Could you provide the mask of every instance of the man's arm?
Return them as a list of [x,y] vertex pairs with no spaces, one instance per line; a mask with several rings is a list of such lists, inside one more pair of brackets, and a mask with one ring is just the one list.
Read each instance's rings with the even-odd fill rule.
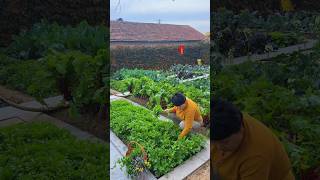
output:
[[257,157],[253,157],[245,161],[241,167],[240,165],[240,169],[239,171],[240,175],[240,180],[258,180],[256,179],[263,180],[267,180],[269,179],[270,161],[258,156]]
[[175,106],[171,108],[169,108],[164,110],[164,112],[169,113],[175,113],[176,111],[176,107]]
[[193,111],[189,112],[185,115],[184,125],[185,125],[183,130],[180,134],[178,138],[179,139],[180,139],[188,134],[192,128],[194,118],[195,114],[195,112]]

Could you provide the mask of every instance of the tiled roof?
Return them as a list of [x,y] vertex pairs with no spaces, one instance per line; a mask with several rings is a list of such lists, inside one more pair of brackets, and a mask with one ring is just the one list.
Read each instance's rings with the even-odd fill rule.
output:
[[110,21],[111,31],[111,35],[110,40],[113,41],[187,41],[202,40],[206,37],[202,33],[187,25],[177,25],[167,24],[145,23],[141,23],[121,21]]

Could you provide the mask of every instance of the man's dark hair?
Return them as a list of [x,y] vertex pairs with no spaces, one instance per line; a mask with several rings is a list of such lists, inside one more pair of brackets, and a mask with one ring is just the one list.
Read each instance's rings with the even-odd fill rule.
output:
[[173,94],[175,95],[171,98],[171,102],[176,106],[180,106],[185,103],[186,99],[186,98],[183,94],[178,92],[179,93]]
[[222,140],[229,137],[230,136],[235,133],[239,132],[240,128],[241,128],[243,119],[241,111],[235,106],[231,103],[221,99],[216,99],[212,98],[211,101],[211,105],[210,105],[212,110],[211,113],[212,120],[211,127],[210,139],[213,140]]

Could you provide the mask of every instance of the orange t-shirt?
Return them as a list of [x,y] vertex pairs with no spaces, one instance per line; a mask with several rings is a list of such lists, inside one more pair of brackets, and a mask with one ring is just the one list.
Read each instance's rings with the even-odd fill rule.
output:
[[199,107],[198,106],[195,102],[188,98],[186,98],[186,106],[184,110],[181,110],[177,107],[175,106],[168,111],[172,112],[176,113],[176,116],[183,121],[184,121],[185,125],[183,131],[180,133],[179,138],[181,138],[188,134],[191,129],[192,129],[193,121],[202,121],[202,118]]
[[213,148],[211,153],[213,170],[217,172],[221,179],[228,180],[294,180],[289,159],[283,146],[276,136],[263,124],[247,114],[244,114],[244,137],[240,146],[236,151],[223,156],[221,151],[218,151],[215,145],[213,144]]

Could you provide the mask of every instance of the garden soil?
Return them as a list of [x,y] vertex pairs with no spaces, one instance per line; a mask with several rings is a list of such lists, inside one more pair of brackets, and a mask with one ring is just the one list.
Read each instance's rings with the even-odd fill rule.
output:
[[200,168],[195,171],[190,175],[186,178],[184,179],[187,180],[210,180],[210,161],[207,162],[200,167]]

